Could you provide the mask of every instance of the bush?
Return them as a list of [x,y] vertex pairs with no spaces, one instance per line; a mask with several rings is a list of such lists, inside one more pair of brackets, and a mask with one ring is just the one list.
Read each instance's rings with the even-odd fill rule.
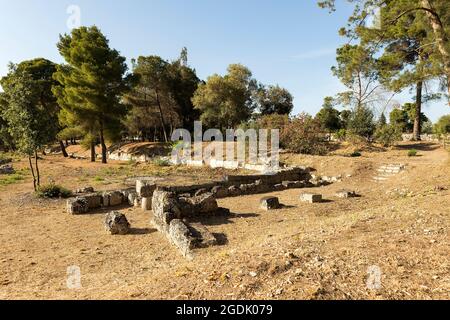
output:
[[67,198],[71,196],[73,193],[69,190],[56,184],[50,183],[51,184],[44,185],[39,187],[36,193],[38,197],[43,198]]
[[339,130],[335,133],[335,135],[336,139],[340,141],[345,141],[347,134],[347,130],[345,129],[341,129]]
[[328,151],[328,144],[322,135],[320,124],[307,114],[300,114],[286,125],[282,131],[280,137],[280,142],[282,146],[294,152],[306,154],[319,155],[325,155]]
[[375,130],[374,116],[372,111],[368,107],[360,106],[355,108],[352,112],[349,121],[347,130],[352,134],[361,137],[365,138],[366,140],[370,140]]
[[362,156],[361,152],[357,151],[356,151],[352,153],[351,152],[350,157],[361,157]]
[[377,142],[381,143],[384,147],[388,147],[394,145],[398,140],[399,142],[402,138],[402,133],[400,129],[396,126],[390,125],[386,125],[379,127],[375,132],[375,138]]
[[160,158],[158,158],[153,161],[154,165],[161,167],[166,167],[170,166],[170,161],[166,159]]
[[412,149],[408,151],[408,157],[413,157],[417,156],[417,152],[418,153],[416,149]]

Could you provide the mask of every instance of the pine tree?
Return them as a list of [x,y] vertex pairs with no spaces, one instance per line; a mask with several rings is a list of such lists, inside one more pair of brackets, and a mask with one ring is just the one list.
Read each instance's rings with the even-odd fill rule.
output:
[[62,35],[58,44],[59,53],[64,57],[67,64],[59,66],[55,77],[62,86],[54,88],[54,93],[67,116],[73,124],[80,125],[86,130],[87,135],[91,137],[91,151],[95,138],[98,137],[102,150],[102,162],[107,163],[106,137],[113,136],[117,133],[117,125],[126,113],[126,109],[121,102],[121,95],[128,90],[128,79],[126,75],[127,68],[124,57],[120,56],[118,51],[110,48],[108,40],[96,26],[91,27],[81,27],[77,29],[73,29],[70,35]]

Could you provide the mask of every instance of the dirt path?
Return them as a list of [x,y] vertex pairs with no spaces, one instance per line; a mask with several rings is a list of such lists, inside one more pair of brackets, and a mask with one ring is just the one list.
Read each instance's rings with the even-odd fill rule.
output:
[[[450,165],[448,152],[430,144],[420,144],[383,152],[364,153],[360,159],[337,156],[319,157],[286,155],[288,162],[315,167],[323,175],[343,175],[343,182],[310,191],[322,193],[329,202],[318,204],[305,204],[298,201],[299,189],[274,193],[287,208],[266,213],[259,209],[259,195],[220,200],[220,205],[230,209],[234,215],[226,219],[216,218],[203,221],[224,243],[220,246],[197,251],[194,261],[185,261],[162,235],[154,230],[149,223],[149,214],[137,209],[124,210],[134,229],[132,235],[113,237],[103,231],[103,215],[70,216],[65,211],[65,201],[40,201],[31,197],[29,176],[25,182],[0,187],[0,298],[9,299],[29,298],[60,299],[168,299],[270,299],[362,299],[371,298],[430,299],[450,297],[450,239],[449,235],[450,213]],[[98,189],[118,187],[127,175],[133,174],[137,169],[120,163],[108,165],[109,174],[101,165],[62,159],[45,159],[42,169],[43,174],[67,185],[71,182],[76,187],[95,182]],[[378,167],[390,163],[406,163],[406,170],[381,184],[371,180]],[[77,265],[81,271],[81,290],[67,289],[67,269]],[[343,188],[359,191],[361,198],[339,199],[333,193]],[[412,146],[419,150],[419,157],[409,158],[405,155]],[[205,177],[220,175],[207,171]]]

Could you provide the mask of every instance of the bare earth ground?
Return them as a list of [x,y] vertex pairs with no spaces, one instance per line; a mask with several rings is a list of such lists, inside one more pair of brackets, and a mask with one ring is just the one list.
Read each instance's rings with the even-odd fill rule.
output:
[[[233,215],[228,218],[211,218],[203,222],[221,239],[221,246],[198,250],[193,261],[186,261],[170,243],[149,224],[150,214],[137,209],[123,209],[134,228],[132,236],[112,236],[104,233],[102,213],[82,216],[71,216],[65,212],[65,200],[39,200],[32,197],[30,176],[23,170],[19,181],[9,184],[0,182],[0,298],[7,299],[418,299],[450,299],[450,190],[450,154],[435,144],[421,144],[413,146],[419,151],[419,157],[409,158],[405,155],[410,145],[383,152],[364,152],[361,158],[349,158],[338,154],[324,157],[283,155],[287,163],[312,166],[322,175],[343,175],[344,181],[310,191],[322,193],[328,202],[317,204],[300,203],[298,196],[303,190],[291,190],[274,193],[287,208],[266,213],[259,209],[259,195],[219,200],[221,206],[231,209]],[[42,175],[70,188],[92,185],[100,191],[122,186],[125,177],[154,174],[172,182],[205,181],[223,176],[226,172],[191,168],[164,168],[116,162],[105,166],[78,160],[66,160],[58,156],[46,156],[41,163]],[[378,166],[392,163],[408,164],[405,171],[383,183],[377,183],[372,180]],[[69,290],[66,285],[68,267],[73,265],[81,267],[82,289]],[[381,288],[372,290],[366,286],[374,266],[381,271]],[[361,198],[339,199],[333,196],[336,191],[343,188],[357,190]],[[26,163],[22,160],[14,163],[15,168],[26,168]]]

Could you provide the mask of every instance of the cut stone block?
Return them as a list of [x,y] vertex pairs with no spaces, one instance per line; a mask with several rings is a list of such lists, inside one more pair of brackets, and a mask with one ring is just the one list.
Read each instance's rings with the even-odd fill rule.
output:
[[124,200],[124,198],[122,192],[118,191],[113,191],[111,192],[104,192],[102,195],[102,203],[103,207],[117,206],[123,204]]
[[358,196],[356,195],[358,194],[354,191],[345,190],[341,190],[336,193],[336,197],[343,198],[350,198]]
[[105,219],[105,223],[104,223],[106,231],[113,235],[124,235],[129,233],[130,225],[125,215],[119,212],[114,211],[107,214],[106,213]]
[[280,200],[276,197],[265,197],[260,200],[260,205],[262,209],[267,211],[272,210],[278,209],[281,207],[279,201]]
[[195,248],[204,248],[216,245],[218,243],[216,238],[205,226],[200,223],[193,223],[188,225],[187,224],[189,231],[190,229],[191,234],[195,239],[194,243],[193,244]]
[[195,246],[194,244],[195,238],[191,236],[191,233],[189,229],[183,221],[179,219],[175,219],[170,222],[168,233],[169,238],[174,245],[180,250],[184,257],[189,258],[187,259],[192,259],[193,256],[191,251]]
[[315,203],[323,202],[322,201],[322,195],[318,194],[306,193],[304,193],[300,195],[300,200],[304,202]]
[[75,215],[88,213],[89,209],[89,205],[87,200],[85,199],[87,198],[81,198],[80,197],[76,198],[67,200],[67,209],[68,213]]
[[152,198],[148,198],[144,197],[141,200],[141,206],[144,211],[148,211],[152,209]]
[[96,209],[101,207],[102,205],[102,196],[98,194],[92,194],[81,197],[87,200],[86,201],[88,202],[88,208],[91,209]]
[[143,180],[137,180],[136,183],[136,190],[137,194],[141,197],[152,197],[153,195],[153,193],[156,189],[156,184],[150,183],[149,181]]

